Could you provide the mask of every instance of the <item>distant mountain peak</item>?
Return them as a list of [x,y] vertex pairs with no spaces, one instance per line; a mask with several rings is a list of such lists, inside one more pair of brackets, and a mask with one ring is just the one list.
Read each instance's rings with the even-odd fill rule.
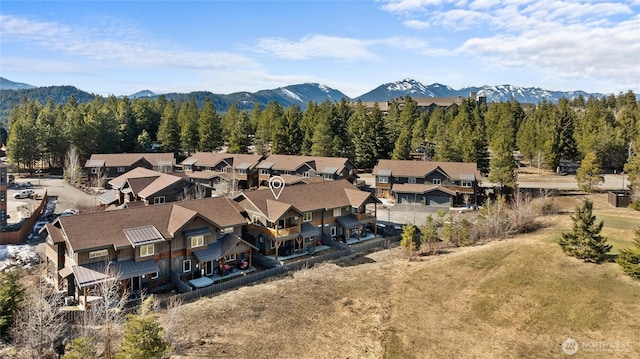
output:
[[149,98],[157,96],[158,95],[149,90],[142,90],[128,96],[130,98]]
[[34,86],[23,83],[14,82],[2,77],[0,77],[0,90],[10,90],[31,89],[36,87]]

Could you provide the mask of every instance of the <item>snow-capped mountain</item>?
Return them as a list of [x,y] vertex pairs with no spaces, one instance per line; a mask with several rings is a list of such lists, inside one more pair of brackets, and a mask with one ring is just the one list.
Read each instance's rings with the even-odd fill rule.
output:
[[332,101],[338,101],[343,98],[349,98],[345,94],[339,91],[322,84],[316,83],[304,83],[306,84],[291,85],[271,90],[262,90],[252,94],[260,98],[271,98],[271,100],[275,100],[284,106],[295,104],[305,107],[309,101],[319,103],[327,100]]
[[396,98],[408,95],[415,98],[420,97],[468,97],[472,93],[477,93],[477,95],[486,97],[488,102],[493,102],[508,101],[513,98],[522,103],[538,103],[544,100],[550,102],[557,102],[560,98],[564,97],[572,99],[581,95],[586,98],[592,95],[599,97],[604,96],[598,93],[590,94],[583,91],[550,91],[534,87],[521,87],[507,84],[503,85],[493,86],[486,85],[481,87],[468,87],[457,90],[445,85],[437,83],[426,86],[415,80],[409,79],[405,79],[393,83],[389,83],[381,85],[375,89],[357,98],[363,101],[386,101]]
[[385,101],[400,97],[407,95],[414,97],[451,97],[451,93],[457,91],[448,86],[437,83],[426,86],[415,80],[407,78],[403,80],[390,83],[383,84],[371,91],[356,98],[363,101]]

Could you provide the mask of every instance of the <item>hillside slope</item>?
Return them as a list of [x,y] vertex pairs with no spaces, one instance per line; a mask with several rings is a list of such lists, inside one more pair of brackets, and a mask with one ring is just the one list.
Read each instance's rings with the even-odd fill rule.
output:
[[565,215],[548,219],[549,227],[538,232],[480,246],[463,248],[449,254],[408,262],[397,248],[371,254],[356,261],[360,265],[344,266],[328,264],[299,272],[288,278],[244,288],[184,305],[172,319],[172,328],[179,341],[177,357],[334,358],[522,358],[564,358],[560,344],[568,338],[575,338],[580,343],[608,342],[625,344],[615,353],[601,351],[589,352],[589,358],[640,357],[640,285],[622,274],[614,263],[600,265],[586,264],[564,255],[555,241],[559,225],[565,228],[570,224]]

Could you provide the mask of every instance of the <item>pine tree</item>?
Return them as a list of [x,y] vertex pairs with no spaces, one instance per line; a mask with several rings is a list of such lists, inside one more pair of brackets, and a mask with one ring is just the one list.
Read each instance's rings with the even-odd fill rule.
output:
[[89,337],[82,336],[74,338],[65,348],[65,353],[62,357],[62,359],[95,359],[99,358],[97,351],[96,342],[95,337]]
[[152,312],[153,296],[145,299],[140,308],[138,314],[129,314],[124,325],[123,341],[121,345],[120,350],[116,355],[116,359],[161,358],[169,353],[170,349],[169,345],[163,337],[163,331],[157,320],[157,316]]
[[25,290],[23,286],[20,282],[19,272],[15,271],[5,271],[0,280],[0,337],[6,336],[14,321],[16,312],[21,302],[24,298]]
[[411,259],[414,255],[418,248],[420,242],[416,240],[415,226],[409,221],[404,227],[401,236],[401,240],[400,244],[404,251],[407,256]]
[[192,98],[190,102],[183,104],[178,114],[178,122],[181,126],[180,135],[182,146],[187,152],[188,155],[196,151],[199,145],[199,115],[194,98]]
[[[629,182],[628,186],[631,191],[634,200],[640,200],[640,143],[637,142],[636,148],[638,148],[636,154],[629,157],[624,167],[625,172]],[[638,141],[640,141],[640,136],[638,136]]]
[[163,151],[174,153],[174,156],[178,157],[180,150],[180,127],[178,123],[173,103],[169,102],[165,107],[158,130],[157,138]]
[[510,112],[503,111],[498,117],[498,121],[495,125],[495,134],[492,139],[491,146],[492,153],[490,161],[490,165],[489,180],[495,183],[499,183],[501,188],[507,187],[513,190],[516,186],[517,176],[517,164],[512,152],[515,150],[514,127]]
[[640,226],[635,229],[635,237],[632,248],[627,248],[620,250],[620,254],[616,257],[616,263],[620,266],[622,270],[636,280],[640,280]]
[[436,245],[440,240],[436,223],[433,218],[432,215],[428,215],[425,222],[421,228],[422,235],[421,236],[421,245],[427,245],[431,254],[437,253]]
[[248,148],[250,144],[249,132],[250,128],[249,117],[245,111],[239,112],[236,105],[232,104],[225,117],[227,122],[233,124],[229,140],[229,146],[227,152],[244,154],[248,153]]
[[563,232],[559,243],[565,253],[588,262],[600,263],[605,259],[606,255],[611,249],[611,245],[607,244],[607,240],[605,236],[600,235],[604,222],[595,223],[596,217],[592,214],[593,204],[590,200],[585,200],[581,206],[576,207],[574,214],[571,218],[573,222],[573,228],[572,232]]
[[200,113],[198,124],[198,129],[200,141],[199,146],[199,150],[205,152],[213,152],[218,150],[223,144],[221,121],[220,117],[217,113],[213,104],[210,99],[207,98],[203,109]]
[[600,164],[596,155],[594,152],[588,152],[581,162],[581,164],[576,173],[576,179],[580,189],[586,192],[593,192],[596,186],[603,184],[605,179],[601,169]]

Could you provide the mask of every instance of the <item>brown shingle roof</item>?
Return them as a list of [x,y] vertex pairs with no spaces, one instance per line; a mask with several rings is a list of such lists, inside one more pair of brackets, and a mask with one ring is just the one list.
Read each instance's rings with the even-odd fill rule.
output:
[[170,162],[175,165],[175,159],[173,153],[117,153],[113,154],[92,154],[90,158],[87,162],[92,161],[105,161],[105,167],[126,167],[131,165],[143,158],[153,166],[158,166],[158,162]]
[[476,180],[481,180],[481,175],[477,169],[477,163],[453,162],[412,161],[408,160],[387,160],[381,159],[374,168],[372,173],[375,175],[381,170],[390,170],[393,177],[423,177],[439,168],[449,176],[454,179],[459,179],[464,175],[474,175]]
[[[124,229],[146,226],[153,226],[158,229],[162,236],[168,239],[173,237],[174,233],[196,216],[199,216],[221,228],[245,224],[246,221],[234,206],[226,198],[220,197],[156,205],[93,213],[81,214],[65,217],[59,217],[58,221],[71,246],[74,251],[80,251],[112,245],[116,248],[130,247],[131,245],[125,234]],[[56,233],[53,229],[50,233]]]
[[195,159],[195,165],[199,167],[216,167],[220,162],[224,161],[229,165],[235,168],[241,164],[251,164],[243,167],[253,168],[259,163],[262,158],[262,155],[242,154],[219,153],[205,152],[197,152],[186,159],[181,163],[185,164],[194,163]]
[[160,176],[161,173],[159,172],[142,167],[137,167],[113,179],[108,182],[111,186],[121,188],[127,180],[131,178],[154,177]]
[[[321,209],[330,209],[348,206],[359,206],[366,200],[378,203],[379,201],[373,197],[367,192],[360,191],[352,184],[345,180],[338,180],[336,181],[328,181],[310,184],[291,186],[285,186],[277,201],[294,207],[301,212],[306,212]],[[270,213],[267,202],[276,200],[270,190],[259,190],[257,191],[248,191],[238,195],[237,200],[245,198],[255,205],[256,208],[266,215]],[[358,191],[364,193],[362,196],[350,191]],[[269,217],[272,221],[276,218]]]
[[335,157],[302,156],[294,155],[271,155],[264,159],[264,162],[273,163],[272,170],[282,170],[295,171],[305,164],[308,164],[318,172],[320,172],[328,167],[336,167],[340,173],[342,171],[349,160],[347,158]]

